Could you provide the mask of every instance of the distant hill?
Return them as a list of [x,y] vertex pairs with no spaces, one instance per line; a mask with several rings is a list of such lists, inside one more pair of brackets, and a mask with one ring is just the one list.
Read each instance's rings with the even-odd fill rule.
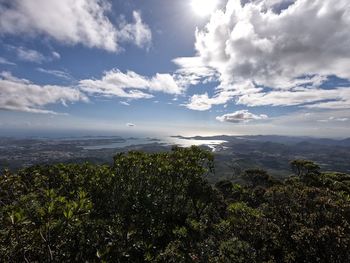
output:
[[[292,173],[288,164],[291,160],[300,158],[315,161],[325,170],[330,171],[350,172],[350,138],[338,140],[323,138],[299,137],[269,135],[247,136],[237,136],[222,135],[218,136],[199,136],[191,137],[175,136],[180,144],[182,139],[186,139],[186,143],[191,142],[199,144],[202,140],[204,144],[213,141],[225,141],[221,144],[210,145],[210,149],[205,145],[200,146],[214,151],[217,174],[213,175],[209,180],[214,183],[222,179],[227,179],[235,181],[239,181],[244,170],[252,167],[264,169],[277,177],[286,178]],[[97,164],[111,163],[113,155],[119,152],[127,152],[131,150],[141,150],[147,152],[155,152],[168,151],[172,148],[170,144],[156,138],[122,138],[118,136],[110,137],[97,137],[91,137],[59,139],[41,138],[18,139],[14,138],[0,138],[0,169],[9,168],[14,170],[36,164],[51,164],[59,162],[65,163],[91,161]],[[125,145],[126,141],[128,145],[123,148],[118,145]]]

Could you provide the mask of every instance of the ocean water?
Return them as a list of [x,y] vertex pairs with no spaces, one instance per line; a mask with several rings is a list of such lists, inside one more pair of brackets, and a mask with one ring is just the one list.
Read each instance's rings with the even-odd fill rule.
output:
[[110,144],[105,144],[89,146],[84,147],[84,149],[89,150],[106,149],[121,148],[134,145],[143,145],[147,144],[158,143],[164,145],[176,145],[184,147],[188,147],[194,145],[199,146],[204,145],[210,147],[214,152],[218,145],[220,145],[226,141],[222,140],[205,140],[191,139],[178,137],[174,137],[168,136],[170,137],[154,138],[147,138],[149,137],[143,138],[123,138],[125,141],[109,143]]
[[[98,134],[93,132],[79,131],[54,132],[36,131],[29,132],[27,131],[22,131],[22,133],[2,134],[0,132],[0,137],[8,137],[24,139],[37,139],[45,141],[65,141],[66,144],[69,140],[80,141],[96,140],[96,143],[86,143],[86,145],[81,147],[87,150],[112,149],[122,148],[135,145],[141,145],[157,143],[164,145],[176,145],[184,147],[188,147],[194,145],[199,146],[204,145],[210,147],[214,152],[218,146],[226,141],[220,140],[206,140],[186,138],[179,136],[172,136],[163,134],[136,132],[121,132]],[[111,141],[99,144],[98,140],[102,139],[105,139]]]
[[197,146],[201,146],[203,145],[207,146],[213,150],[211,151],[215,151],[217,146],[222,144],[226,142],[227,141],[221,140],[206,140],[192,139],[173,137],[168,137],[168,144],[173,145],[178,145],[184,147],[188,147],[193,145]]

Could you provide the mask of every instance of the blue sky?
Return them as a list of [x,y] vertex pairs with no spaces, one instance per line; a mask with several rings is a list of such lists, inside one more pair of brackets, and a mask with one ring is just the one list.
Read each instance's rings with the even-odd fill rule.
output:
[[331,0],[253,0],[247,1],[225,0],[150,0],[146,1],[70,0],[0,0],[0,134],[68,133],[72,131],[95,134],[126,132],[131,133],[139,132],[192,135],[201,134],[269,134],[301,135],[331,137],[345,137],[349,135],[350,124],[350,3],[346,0],[339,0],[335,6]]

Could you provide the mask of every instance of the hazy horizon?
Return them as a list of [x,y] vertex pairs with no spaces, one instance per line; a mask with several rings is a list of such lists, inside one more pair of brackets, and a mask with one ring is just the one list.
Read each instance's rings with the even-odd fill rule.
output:
[[310,134],[310,135],[301,134],[297,135],[293,134],[283,134],[253,133],[247,134],[211,132],[202,132],[196,133],[195,131],[191,132],[163,132],[145,131],[141,131],[117,130],[104,131],[88,130],[70,130],[66,129],[61,131],[53,130],[0,130],[0,138],[54,138],[73,138],[92,137],[90,138],[99,137],[107,137],[136,138],[147,138],[158,139],[170,137],[175,137],[179,136],[186,137],[197,137],[195,136],[204,137],[227,136],[235,137],[264,136],[276,136],[296,138],[304,138],[327,139],[341,140],[350,138],[350,136],[319,136]]

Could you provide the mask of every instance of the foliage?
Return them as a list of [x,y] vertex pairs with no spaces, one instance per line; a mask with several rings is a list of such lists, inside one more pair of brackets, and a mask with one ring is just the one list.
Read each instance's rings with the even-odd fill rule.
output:
[[321,173],[318,166],[309,161],[297,160],[291,164],[297,175],[279,183],[262,170],[247,170],[244,176],[247,183],[240,185],[227,181],[218,182],[214,188],[205,179],[213,170],[213,158],[210,153],[197,147],[186,148],[174,148],[171,152],[148,154],[140,152],[121,153],[115,156],[113,165],[71,164],[61,164],[31,167],[14,173],[5,170],[0,177],[0,262],[348,262],[350,258],[350,175],[338,173]]
[[300,159],[296,159],[298,160],[293,160],[290,164],[292,169],[295,173],[298,176],[303,178],[311,174],[318,174],[320,169],[320,167],[312,161]]

